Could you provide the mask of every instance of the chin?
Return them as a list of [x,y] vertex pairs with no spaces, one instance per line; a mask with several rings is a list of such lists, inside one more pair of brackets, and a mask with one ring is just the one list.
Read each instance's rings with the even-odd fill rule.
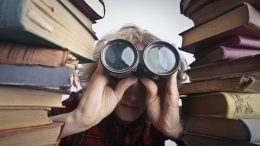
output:
[[115,110],[115,112],[118,118],[123,121],[128,122],[133,122],[137,120],[142,114],[144,111],[145,110],[135,111],[127,110],[123,108],[117,107]]

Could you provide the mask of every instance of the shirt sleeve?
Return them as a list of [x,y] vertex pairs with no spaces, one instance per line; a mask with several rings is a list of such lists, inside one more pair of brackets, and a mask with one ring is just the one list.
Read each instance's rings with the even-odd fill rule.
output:
[[77,108],[77,107],[79,103],[79,97],[78,99],[79,93],[77,92],[72,92],[69,97],[70,98],[68,98],[62,102],[62,106],[63,104],[64,108],[59,108],[53,107],[49,113],[49,116],[52,116],[61,114],[70,112]]

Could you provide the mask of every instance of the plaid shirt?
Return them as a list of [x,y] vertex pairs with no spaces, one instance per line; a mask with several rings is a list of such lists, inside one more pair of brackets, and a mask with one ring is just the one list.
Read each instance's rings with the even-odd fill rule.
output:
[[[127,125],[118,119],[116,115],[112,113],[100,122],[100,123],[85,131],[63,138],[60,143],[60,146],[164,146],[164,141],[167,139],[153,127],[151,123],[145,120],[145,115],[141,116],[139,119],[132,123]],[[77,99],[78,94],[73,92],[67,100],[63,101],[63,105],[67,108],[62,109],[60,108],[53,108],[51,112],[52,115],[55,115],[72,111],[76,108],[79,102]]]

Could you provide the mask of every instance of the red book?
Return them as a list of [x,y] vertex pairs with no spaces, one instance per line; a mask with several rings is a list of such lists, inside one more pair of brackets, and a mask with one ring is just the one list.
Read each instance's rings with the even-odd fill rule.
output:
[[228,39],[219,44],[219,45],[223,45],[231,47],[240,47],[247,48],[256,49],[260,49],[260,39],[258,38],[254,38],[240,35],[237,35],[230,37],[230,39]]
[[204,65],[213,63],[222,61],[235,59],[244,57],[249,56],[260,54],[260,49],[255,50],[251,49],[227,47],[228,46],[219,46],[211,50],[211,49],[208,51],[199,55],[195,55],[193,56],[197,59],[190,65],[191,67]]
[[105,13],[105,6],[103,0],[97,0],[93,1],[89,0],[68,0],[76,7],[86,16],[94,23],[95,23],[95,20],[102,19],[104,17]]
[[233,75],[237,75],[247,73],[256,72],[260,71],[260,54],[253,56],[249,56],[237,59],[231,60],[215,63],[209,64],[207,65],[197,66],[190,69],[186,70],[186,72],[190,78],[191,81],[200,80],[210,79],[220,77],[228,76]]

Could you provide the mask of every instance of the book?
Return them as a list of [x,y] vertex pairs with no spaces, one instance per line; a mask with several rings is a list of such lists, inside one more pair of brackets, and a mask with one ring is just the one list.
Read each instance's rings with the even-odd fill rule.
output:
[[237,48],[225,46],[217,46],[217,47],[207,50],[204,52],[202,53],[205,55],[196,55],[195,61],[190,64],[191,67],[206,65],[208,64],[215,63],[228,60],[236,59],[248,56],[252,56],[255,55],[260,54],[260,49],[255,49],[241,48]]
[[227,38],[236,34],[258,38],[260,38],[260,12],[251,6],[251,5],[244,3],[243,4],[218,17],[200,25],[187,30],[179,34],[182,36],[182,46],[181,50],[187,52],[194,54],[196,52],[196,48],[202,48],[206,46],[211,46],[215,44],[217,44]]
[[71,13],[75,19],[77,19],[80,23],[82,25],[90,30],[94,33],[93,29],[92,31],[92,26],[93,22],[87,17],[76,7],[68,0],[58,0],[59,4],[60,2],[62,6],[63,5],[65,9]]
[[259,65],[260,59],[260,54],[257,55],[244,57],[232,60],[224,61],[216,63],[209,64],[200,66],[193,67],[187,70],[186,71],[186,72],[190,78],[191,81],[205,80],[208,79],[223,77],[228,76],[243,74],[247,73],[251,73],[256,72],[260,70],[260,63]]
[[50,108],[38,107],[19,107],[13,106],[0,106],[0,128],[1,130],[6,129],[16,128],[23,127],[34,126],[38,125],[47,124],[51,122],[51,121],[48,117],[48,111],[50,111]]
[[63,66],[65,67],[50,67],[35,65],[22,65],[4,64],[0,64],[0,85],[19,86],[43,89],[56,91],[60,92],[67,93],[69,92],[72,85],[73,75],[73,69],[69,67]]
[[188,146],[208,146],[206,145],[215,146],[257,146],[257,144],[252,143],[245,141],[237,140],[233,140],[225,138],[223,138],[207,135],[191,133],[186,133],[188,132],[184,133],[182,137],[181,138],[185,145]]
[[202,94],[190,95],[181,98],[182,102],[182,112],[183,114],[192,115],[201,115],[217,117],[222,117],[230,119],[252,118],[260,118],[260,108],[258,104],[260,103],[260,93],[250,93],[230,92],[213,92],[215,93]]
[[62,99],[63,93],[54,92],[42,90],[30,89],[23,88],[19,87],[7,86],[0,86],[0,107],[16,107],[14,106],[21,107],[46,107],[50,108],[51,107],[63,107],[62,104]]
[[[48,47],[57,47],[67,49],[69,50],[83,62],[87,62],[95,60],[92,58],[93,52],[92,47],[96,39],[95,34],[92,34],[92,32],[87,30],[57,1],[37,0],[1,0],[0,3],[1,14],[0,25],[0,40],[9,41],[20,43],[35,45],[40,45]],[[53,3],[55,5],[49,5]]]
[[58,48],[49,48],[42,46],[38,46],[28,45],[13,43],[4,42],[0,42],[0,63],[11,64],[15,64],[40,65],[54,67],[63,66],[66,64],[68,59],[69,51],[65,50],[62,50]]
[[260,39],[258,38],[254,38],[241,35],[235,35],[228,38],[219,44],[217,45],[222,45],[230,47],[246,48],[251,49],[260,49]]
[[[231,0],[227,1],[223,0],[216,0],[214,1],[204,0],[206,4],[191,5],[184,13],[184,14],[192,20],[196,26],[204,23],[222,14],[223,14],[231,9],[232,9],[244,2],[248,3],[255,7],[255,8],[260,9],[260,2],[257,0]],[[215,11],[212,11],[213,10]]]
[[26,146],[30,145],[34,146],[47,145],[51,145],[56,144],[59,142],[60,138],[60,134],[62,130],[63,122],[52,122],[52,123],[41,125],[33,126],[18,128],[8,129],[4,130],[0,130],[0,141],[1,145],[6,146],[18,146],[16,145],[22,146]]
[[72,3],[86,16],[94,23],[95,23],[97,19],[98,20],[104,17],[105,15],[105,6],[103,0],[68,0]]
[[[180,87],[179,91],[181,95],[190,94],[200,93],[217,92],[222,91],[241,92],[260,92],[260,79],[259,72],[257,72],[257,73],[249,75],[240,75],[227,77],[221,78],[212,79],[200,81],[196,81],[187,83],[183,83]],[[254,77],[257,76],[258,74],[258,77]]]
[[217,0],[210,0],[212,1],[206,0],[199,0],[195,1],[195,0],[188,2],[190,1],[185,0],[181,0],[182,7],[181,8],[181,14],[183,14],[187,17],[189,17],[191,13],[192,13],[197,10],[198,10],[212,3],[214,3],[212,2]]
[[208,135],[236,140],[246,141],[251,142],[260,142],[260,119],[237,119],[239,120],[220,118],[213,117],[199,116],[192,116],[184,115],[183,117],[183,121],[184,131],[188,132],[193,133]]

